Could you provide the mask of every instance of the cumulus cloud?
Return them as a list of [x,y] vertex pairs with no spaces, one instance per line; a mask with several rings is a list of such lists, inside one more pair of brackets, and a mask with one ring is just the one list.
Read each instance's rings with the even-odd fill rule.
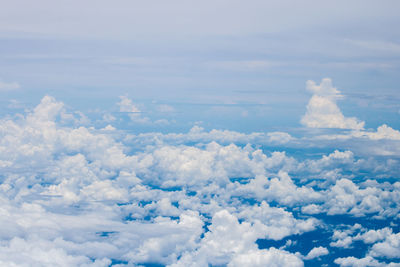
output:
[[141,123],[147,123],[149,122],[149,118],[141,116],[142,111],[134,104],[132,100],[125,96],[120,96],[120,102],[116,103],[119,107],[119,111],[122,112],[127,113],[130,119],[133,121]]
[[381,242],[374,244],[371,250],[370,254],[375,257],[385,257],[390,259],[391,258],[400,258],[400,233],[396,233],[398,234],[392,234],[386,237],[386,239],[382,242]]
[[334,262],[339,265],[345,267],[343,266],[351,267],[349,266],[357,267],[378,266],[387,266],[387,265],[378,261],[370,256],[367,256],[361,259],[354,257],[350,256],[352,257],[341,258],[337,258]]
[[269,132],[271,133],[267,133],[268,139],[270,142],[274,142],[280,144],[282,144],[287,143],[295,139],[289,134],[285,132]]
[[394,140],[400,140],[400,131],[396,130],[385,124],[383,124],[377,128],[376,132],[355,132],[352,134],[356,137],[366,137],[372,140],[379,140],[383,139]]
[[215,141],[221,144],[228,144],[232,143],[239,144],[256,144],[277,145],[288,144],[297,140],[296,138],[285,132],[253,132],[248,134],[235,131],[214,129],[207,131],[202,127],[195,125],[186,133],[171,133],[163,134],[158,132],[148,133],[143,133],[136,135],[127,135],[125,139],[132,146],[154,145],[154,143],[164,143],[173,144],[208,143]]
[[356,118],[352,117],[345,117],[339,108],[336,103],[337,100],[343,97],[337,89],[333,87],[331,79],[325,77],[318,86],[314,81],[308,80],[306,86],[307,90],[314,94],[308,102],[306,114],[302,117],[301,122],[304,125],[311,128],[330,128],[351,129],[355,129],[359,130],[364,128],[364,122],[360,121]]
[[[322,140],[347,140],[351,139],[356,140],[370,140],[374,141],[387,140],[400,141],[400,131],[396,130],[389,126],[384,124],[380,126],[375,130],[357,130],[351,131],[347,133],[341,134],[335,134],[321,135],[314,138]],[[374,143],[371,144],[374,145]]]
[[280,266],[289,264],[289,266],[304,266],[300,258],[293,254],[272,248],[266,251],[258,250],[255,243],[256,239],[263,236],[262,227],[245,222],[239,223],[236,217],[225,210],[221,210],[215,214],[212,220],[212,224],[209,226],[210,232],[206,233],[200,244],[199,248],[191,253],[186,254],[179,260],[177,264],[171,266],[186,266],[194,263],[198,266],[216,265],[241,266],[244,264],[255,264],[255,266],[261,266],[267,264],[270,266]]
[[328,249],[320,246],[321,247],[316,247],[311,250],[304,258],[305,260],[309,260],[323,256],[328,255],[329,253]]
[[392,233],[392,229],[387,227],[386,228],[375,230],[370,230],[364,233],[360,234],[359,234],[353,239],[356,240],[362,240],[364,243],[369,244],[375,243],[375,242],[383,240],[387,237],[389,237]]
[[279,240],[287,236],[301,233],[314,230],[318,224],[318,220],[311,218],[304,220],[298,220],[294,218],[293,214],[281,208],[270,207],[264,200],[259,206],[253,206],[252,208],[248,208],[238,214],[238,218],[246,218],[246,221],[248,221],[262,225],[264,236],[265,234],[264,238],[268,239]]
[[121,112],[135,113],[139,113],[141,112],[139,108],[138,108],[133,104],[132,100],[125,96],[120,96],[120,102],[118,102],[119,110]]
[[263,251],[260,250],[250,251],[245,254],[241,254],[234,257],[228,265],[229,267],[252,266],[258,267],[267,266],[275,267],[284,266],[302,267],[304,265],[300,258],[293,254],[273,248]]
[[[152,263],[174,266],[197,266],[217,265],[238,266],[248,265],[257,266],[303,266],[303,260],[311,260],[328,254],[328,248],[315,247],[306,256],[271,247],[260,250],[258,240],[277,241],[294,236],[301,237],[305,232],[318,231],[327,224],[323,220],[314,218],[314,214],[326,215],[365,216],[372,215],[382,220],[391,220],[399,215],[400,183],[370,180],[364,181],[353,180],[344,173],[362,174],[364,166],[375,169],[381,166],[373,159],[359,159],[357,152],[329,148],[329,152],[303,157],[283,151],[268,151],[253,144],[289,144],[295,140],[298,146],[302,141],[282,132],[245,134],[240,132],[216,130],[206,131],[198,126],[183,134],[164,134],[158,133],[130,136],[110,125],[100,129],[82,124],[81,115],[76,112],[68,113],[64,103],[46,95],[35,108],[25,114],[0,120],[0,203],[0,263],[7,266],[34,265],[55,265],[108,266],[113,260],[129,266]],[[370,229],[357,225],[347,227],[330,225],[333,229],[331,246],[337,249],[350,247],[356,239],[369,246],[369,254],[363,259],[338,257],[337,264],[376,263],[375,256],[395,260],[398,254],[398,235],[392,228]],[[132,102],[121,99],[123,112],[134,113]],[[74,119],[74,124],[64,124],[65,118]],[[143,146],[138,149],[132,145],[136,141]],[[294,241],[289,249],[299,249]]]

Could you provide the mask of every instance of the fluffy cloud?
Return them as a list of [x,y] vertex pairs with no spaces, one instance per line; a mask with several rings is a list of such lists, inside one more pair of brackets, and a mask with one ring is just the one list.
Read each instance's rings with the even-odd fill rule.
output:
[[326,255],[330,254],[329,253],[328,249],[324,247],[315,247],[303,258],[306,260],[308,260],[320,257]]
[[302,267],[304,265],[300,258],[295,255],[288,253],[289,252],[279,250],[274,248],[270,248],[269,250],[263,251],[257,250],[248,252],[245,254],[236,255],[228,265],[229,267],[252,266],[258,267],[267,266],[275,267],[284,266]]
[[354,239],[355,240],[361,240],[365,243],[367,244],[371,244],[384,239],[392,234],[392,229],[386,227],[386,228],[375,230],[370,230],[362,234],[358,234]]
[[386,239],[382,242],[374,244],[371,250],[370,254],[375,257],[397,258],[400,258],[400,233],[396,233],[398,234],[392,234],[386,237]]
[[[302,260],[309,260],[328,254],[325,247],[315,247],[306,256],[271,247],[264,249],[258,247],[258,240],[278,241],[285,238],[300,237],[307,231],[320,231],[325,224],[322,219],[313,218],[314,214],[326,215],[366,216],[372,214],[381,220],[392,220],[399,213],[400,183],[369,180],[360,182],[345,173],[359,174],[379,168],[381,173],[388,174],[390,169],[383,167],[372,157],[368,159],[359,158],[356,152],[329,148],[329,152],[316,155],[300,157],[285,151],[268,151],[271,147],[261,149],[253,144],[301,144],[302,140],[281,132],[244,134],[240,132],[212,130],[208,132],[197,126],[185,134],[147,134],[127,137],[125,133],[111,126],[100,129],[81,125],[81,114],[68,112],[64,104],[46,95],[37,106],[26,114],[0,120],[0,202],[0,262],[7,266],[54,265],[108,266],[112,260],[133,266],[152,262],[174,266],[240,265],[303,266]],[[370,254],[364,259],[338,258],[337,263],[345,266],[351,262],[377,262],[373,257],[396,258],[398,234],[388,227],[376,230],[355,226],[348,229],[334,225],[331,246],[338,248],[351,247],[354,240],[360,240],[370,247]],[[122,110],[133,111],[128,100]],[[76,120],[76,124],[65,124],[65,118]],[[143,144],[139,149],[131,144]],[[396,162],[392,159],[392,168],[396,168]],[[297,248],[294,241],[291,249]]]
[[360,133],[355,132],[352,134],[356,137],[366,137],[372,140],[379,140],[383,139],[394,140],[400,140],[400,131],[394,129],[390,127],[385,124],[383,124],[377,128],[376,132],[358,132]]
[[199,248],[191,253],[186,254],[179,260],[177,264],[171,266],[186,266],[194,263],[196,266],[219,265],[238,266],[243,266],[243,264],[255,264],[255,266],[259,266],[267,264],[270,266],[280,266],[289,264],[291,266],[303,266],[301,259],[290,253],[272,248],[266,251],[258,250],[255,243],[256,239],[263,236],[262,226],[257,224],[253,225],[247,222],[239,223],[236,217],[225,210],[216,213],[212,219],[212,223],[209,227],[210,231],[206,233],[200,244]]
[[349,118],[344,116],[335,101],[343,97],[338,90],[332,86],[332,81],[328,78],[323,78],[320,85],[317,85],[314,81],[308,80],[306,87],[313,94],[307,106],[307,113],[302,117],[301,122],[305,126],[313,128],[330,128],[353,129],[363,129],[364,123],[353,117]]
[[57,240],[53,242],[36,238],[30,240],[26,240],[19,238],[13,238],[7,246],[0,246],[1,250],[0,255],[0,264],[4,266],[78,266],[105,267],[110,265],[111,261],[107,258],[92,260],[86,256],[70,254],[64,249],[56,245]]
[[135,113],[139,113],[141,112],[139,108],[138,108],[133,104],[132,100],[128,98],[125,96],[120,96],[120,102],[117,103],[119,107],[119,111],[122,112]]
[[361,259],[353,257],[339,258],[335,259],[335,263],[343,267],[348,266],[358,267],[377,266],[388,266],[376,260],[370,256],[366,256],[365,258],[361,258]]
[[314,218],[310,218],[306,220],[298,220],[294,218],[293,214],[281,208],[270,207],[264,200],[258,207],[256,205],[251,208],[247,208],[238,214],[238,218],[244,218],[248,221],[262,225],[263,227],[264,238],[269,239],[279,240],[287,236],[291,235],[300,234],[304,232],[315,230],[316,226],[318,225],[318,221]]

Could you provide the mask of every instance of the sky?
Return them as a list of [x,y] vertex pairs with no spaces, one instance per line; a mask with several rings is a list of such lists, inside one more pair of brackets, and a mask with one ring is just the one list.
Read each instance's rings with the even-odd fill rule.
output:
[[37,1],[17,0],[1,3],[0,15],[0,265],[11,266],[380,266],[400,266],[400,181],[400,89],[398,83],[400,71],[400,2],[394,1],[216,1],[93,1]]
[[[253,1],[244,5],[241,1],[172,1],[119,1],[117,5],[104,1],[86,1],[82,3],[67,1],[14,1],[2,4],[0,30],[0,78],[4,84],[19,84],[18,88],[2,85],[3,107],[13,100],[32,107],[46,94],[62,99],[70,106],[92,113],[97,109],[117,111],[116,103],[120,95],[125,95],[152,111],[151,103],[167,104],[190,116],[176,114],[179,122],[165,131],[189,130],[195,121],[209,120],[208,129],[216,128],[230,129],[234,123],[237,130],[250,132],[276,126],[283,127],[297,126],[309,96],[305,89],[305,82],[330,77],[346,97],[342,104],[349,114],[371,119],[366,124],[375,127],[384,122],[398,125],[399,100],[397,82],[400,52],[397,7],[397,1],[364,1],[340,2],[303,1],[299,3],[284,1]],[[209,112],[221,114],[211,122]],[[275,121],[274,110],[281,114],[281,120]],[[14,113],[3,108],[2,113]],[[153,114],[161,119],[164,114]]]

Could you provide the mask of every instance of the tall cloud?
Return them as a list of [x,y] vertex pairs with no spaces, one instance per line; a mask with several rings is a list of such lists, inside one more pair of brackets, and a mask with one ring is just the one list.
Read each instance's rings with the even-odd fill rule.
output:
[[309,80],[306,84],[306,89],[314,94],[307,105],[307,113],[302,117],[301,122],[304,125],[311,128],[329,128],[352,129],[359,130],[364,128],[364,122],[360,121],[354,117],[345,117],[336,103],[337,100],[343,97],[337,89],[332,86],[332,80],[329,78],[323,78],[319,86],[313,81]]

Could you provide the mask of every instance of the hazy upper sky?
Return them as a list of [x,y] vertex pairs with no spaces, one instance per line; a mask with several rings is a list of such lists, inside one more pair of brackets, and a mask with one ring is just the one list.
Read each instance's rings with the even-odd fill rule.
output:
[[[377,113],[391,122],[398,120],[399,110],[398,75],[400,67],[400,18],[398,14],[400,2],[394,1],[178,1],[6,1],[0,10],[0,71],[2,102],[5,108],[10,100],[33,106],[45,93],[60,98],[70,105],[81,109],[107,107],[117,109],[115,104],[123,94],[151,109],[146,103],[162,103],[179,106],[177,111],[184,112],[194,111],[193,116],[202,121],[210,113],[229,114],[235,117],[247,117],[261,113],[272,122],[271,112],[279,111],[287,126],[297,124],[310,96],[305,89],[305,82],[310,79],[317,81],[329,76],[346,97],[340,104],[351,115],[366,116],[363,107],[375,108]],[[192,103],[217,106],[193,108]]]

